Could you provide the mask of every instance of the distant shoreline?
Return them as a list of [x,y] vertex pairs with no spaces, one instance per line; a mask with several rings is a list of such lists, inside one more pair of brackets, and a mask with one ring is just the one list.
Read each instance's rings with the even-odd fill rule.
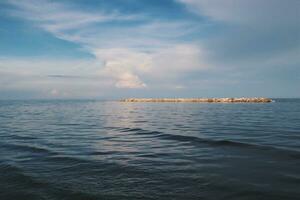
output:
[[268,98],[260,98],[254,97],[252,98],[128,98],[120,100],[122,102],[174,102],[179,103],[184,102],[203,103],[268,103],[272,102],[272,99]]

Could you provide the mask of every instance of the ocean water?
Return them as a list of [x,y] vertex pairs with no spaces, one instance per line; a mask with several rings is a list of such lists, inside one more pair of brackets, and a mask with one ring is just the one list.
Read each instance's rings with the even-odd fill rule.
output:
[[300,99],[277,99],[272,103],[261,104],[249,103],[226,104],[194,103],[127,103],[108,101],[68,100],[36,101],[0,101],[0,200],[65,199],[69,200],[110,199],[188,199],[206,199],[255,200],[272,199],[287,200],[300,198]]

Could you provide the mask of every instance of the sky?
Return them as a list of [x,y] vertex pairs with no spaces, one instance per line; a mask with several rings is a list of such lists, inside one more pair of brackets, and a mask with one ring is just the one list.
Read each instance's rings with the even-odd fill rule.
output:
[[254,97],[300,97],[300,0],[100,0],[0,0],[0,99],[114,99],[132,97]]

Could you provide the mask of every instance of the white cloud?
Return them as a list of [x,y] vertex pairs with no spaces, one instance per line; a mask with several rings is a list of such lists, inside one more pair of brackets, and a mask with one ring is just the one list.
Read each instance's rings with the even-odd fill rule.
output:
[[52,89],[50,92],[50,95],[55,96],[57,96],[59,93],[60,92],[56,89]]
[[115,82],[115,86],[118,88],[141,88],[146,87],[146,84],[141,81],[139,77],[136,73],[146,71],[149,66],[150,58],[148,54],[134,51],[129,49],[119,48],[113,48],[109,49],[97,49],[93,52],[96,57],[104,62],[104,66],[98,71],[98,75],[113,78]]
[[293,23],[294,24],[298,22],[300,3],[300,1],[296,0],[290,0],[286,1],[278,0],[270,0],[268,1],[256,0],[196,0],[176,0],[186,5],[191,11],[202,16],[207,16],[214,20],[233,23],[253,24],[257,25],[262,24],[269,26],[270,25],[276,25],[281,24],[281,25]]
[[138,76],[135,75],[130,73],[131,72],[127,72],[122,74],[118,77],[118,80],[115,85],[118,88],[132,88],[130,89],[137,88],[141,88],[146,87],[146,84],[141,81]]
[[23,60],[16,58],[0,58],[0,91],[14,91],[33,92],[40,95],[36,98],[57,98],[98,97],[102,95],[99,91],[113,87],[115,84],[106,78],[98,76],[93,73],[101,68],[101,64],[93,60],[82,60],[84,59],[76,60],[77,59],[69,60],[60,60],[40,58],[28,58]]
[[22,58],[22,59],[15,57],[0,57],[0,70],[3,72],[13,73],[15,74],[35,76],[59,75],[78,76],[78,75],[83,76],[89,76],[94,75],[94,71],[99,70],[103,64],[97,60],[91,59],[77,59],[75,58],[71,59],[67,59],[61,60],[63,59],[37,58]]
[[165,49],[161,49],[154,54],[152,59],[153,63],[153,69],[159,76],[159,71],[163,72],[163,74],[175,74],[179,75],[186,72],[191,72],[196,70],[200,70],[207,69],[211,67],[207,62],[207,56],[208,58],[207,52],[203,51],[199,46],[188,44],[178,44]]
[[126,20],[130,20],[133,16],[123,16],[115,12],[106,13],[100,10],[96,12],[90,12],[82,11],[77,8],[62,3],[45,0],[9,0],[9,2],[17,8],[17,9],[10,13],[14,16],[23,17],[32,21],[36,22],[43,28],[55,34],[63,31],[75,29],[82,28],[93,23],[98,23],[118,20],[122,21]]
[[101,90],[107,93],[115,87],[120,88],[139,89],[147,87],[153,88],[155,86],[178,89],[178,85],[182,85],[183,83],[178,82],[177,78],[186,73],[199,70],[204,70],[211,66],[204,63],[205,59],[202,51],[196,45],[178,45],[168,48],[163,48],[148,52],[144,52],[134,49],[124,48],[96,49],[93,52],[97,59],[82,59],[62,60],[39,58],[29,58],[25,59],[11,58],[0,58],[0,81],[1,89],[9,89],[14,90],[19,89],[39,92],[48,98],[57,97],[62,98],[82,96],[97,96]]
[[143,52],[135,50],[123,48],[109,49],[97,49],[94,53],[98,58],[104,61],[104,67],[97,72],[102,76],[114,77],[117,87],[124,88],[142,88],[147,85],[142,81],[140,77],[146,78],[149,82],[146,84],[151,86],[155,82],[165,83],[175,79],[186,73],[190,73],[194,71],[205,70],[212,67],[206,61],[206,55],[198,46],[185,44],[183,45],[177,45],[167,48],[162,48],[149,52]]
[[245,68],[249,68],[253,70],[259,68],[268,68],[275,65],[275,61],[271,64],[270,60],[283,62],[287,65],[293,65],[295,61],[294,57],[299,53],[300,41],[299,35],[300,31],[299,16],[300,4],[300,0],[290,0],[286,1],[278,0],[212,0],[177,0],[188,8],[188,10],[202,17],[207,17],[211,22],[216,22],[224,27],[224,29],[220,29],[220,33],[202,43],[202,44],[214,54],[212,59],[215,64],[227,67],[237,66],[236,69],[245,74],[248,72],[242,72]]
[[[126,26],[110,27],[103,29],[100,23],[105,22],[131,20],[138,22],[142,16],[132,15],[123,15],[117,12],[107,12],[103,10],[95,12],[89,12],[81,10],[69,4],[45,0],[39,1],[34,0],[24,1],[10,0],[8,1],[18,9],[10,12],[14,16],[21,17],[32,21],[36,25],[45,30],[51,33],[58,38],[74,42],[80,45],[86,50],[95,56],[95,61],[84,62],[77,64],[78,60],[69,63],[60,68],[58,67],[49,66],[49,61],[40,61],[34,66],[41,65],[48,74],[78,75],[87,74],[87,76],[96,74],[100,79],[104,79],[119,88],[143,88],[147,86],[151,87],[152,82],[159,80],[163,82],[167,82],[169,78],[173,79],[182,74],[201,69],[207,68],[208,64],[205,60],[204,51],[197,46],[178,41],[177,39],[194,31],[198,28],[192,23],[174,20],[169,22],[164,22],[152,19],[134,26]],[[38,74],[42,70],[29,65],[30,63],[24,62],[27,67]],[[57,65],[62,65],[59,61]],[[148,80],[146,84],[144,80]]]
[[83,30],[87,30],[95,25],[105,22],[135,20],[133,19],[141,18],[141,16],[127,15],[122,15],[116,11],[108,12],[101,10],[94,11],[90,12],[81,10],[74,6],[57,1],[57,2],[46,0],[8,0],[10,4],[14,6],[16,9],[10,12],[11,16],[22,18],[29,20],[33,22],[39,27],[51,33],[58,38],[65,40],[82,44],[88,43],[91,40],[88,38],[82,37],[81,32]]

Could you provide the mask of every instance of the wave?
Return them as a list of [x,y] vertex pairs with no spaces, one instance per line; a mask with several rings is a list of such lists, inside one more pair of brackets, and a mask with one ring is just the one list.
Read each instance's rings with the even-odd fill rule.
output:
[[252,150],[262,150],[268,152],[273,152],[282,153],[289,156],[293,158],[300,159],[300,152],[298,151],[287,149],[280,148],[273,146],[269,146],[257,144],[241,142],[232,140],[216,140],[204,138],[200,138],[195,136],[190,136],[174,134],[170,134],[159,131],[150,131],[139,128],[125,128],[115,127],[117,128],[110,127],[110,129],[115,129],[122,132],[129,132],[136,135],[144,135],[150,138],[155,138],[168,140],[172,140],[182,142],[186,142],[193,145],[205,144],[207,145],[219,147],[223,147],[240,148]]
[[37,178],[26,173],[20,168],[16,166],[9,164],[0,162],[0,199],[61,199],[89,199],[94,200],[98,199],[103,196],[98,194],[98,195],[78,190],[75,190],[71,188],[62,188],[56,183],[50,181],[41,177]]
[[51,155],[55,155],[58,154],[48,149],[40,147],[30,145],[14,144],[8,143],[4,143],[6,144],[1,144],[1,147],[4,148],[9,149],[14,151],[18,151],[36,153]]
[[18,166],[7,163],[2,162],[1,164],[0,162],[0,182],[6,182],[7,187],[9,185],[16,187],[24,185],[23,186],[27,187],[26,186],[34,187],[38,186],[47,185],[46,182],[38,181],[36,180],[31,176],[27,174],[19,167]]
[[31,136],[27,136],[13,135],[9,135],[6,137],[10,137],[14,139],[21,140],[33,140],[38,139],[38,138]]
[[100,151],[102,152],[98,151],[94,151],[87,154],[90,155],[110,155],[120,153],[119,151]]

